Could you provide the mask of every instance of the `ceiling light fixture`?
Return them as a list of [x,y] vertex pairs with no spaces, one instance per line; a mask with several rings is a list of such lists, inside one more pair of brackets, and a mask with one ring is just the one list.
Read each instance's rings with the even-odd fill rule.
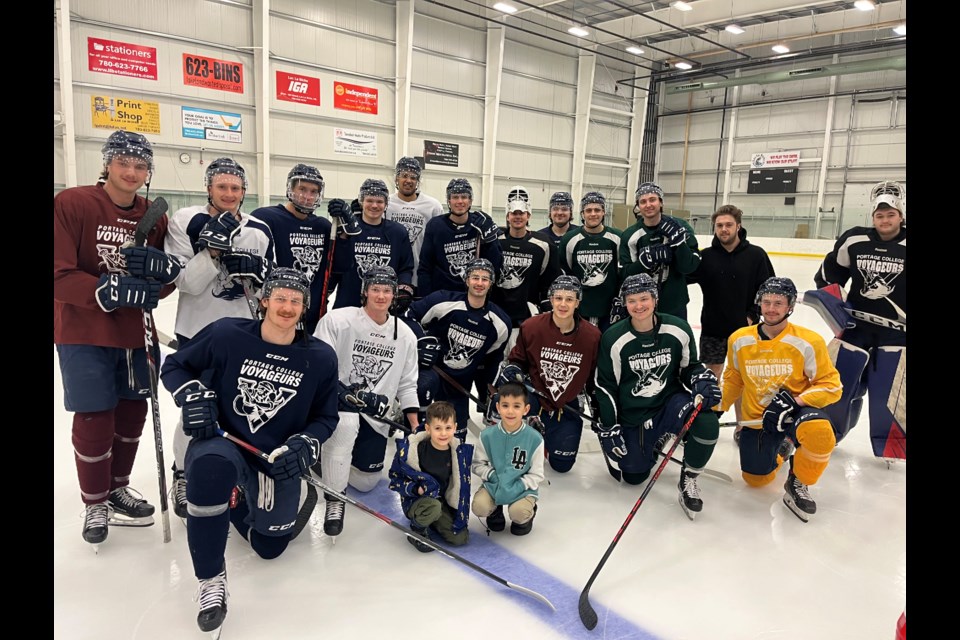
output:
[[907,35],[906,34],[906,25],[905,23],[893,28],[893,32],[898,35],[903,36]]
[[634,46],[630,46],[626,48],[626,51],[635,55],[640,55],[644,53],[643,50],[638,47]]
[[580,37],[585,37],[589,35],[589,31],[577,26],[573,26],[568,29],[568,33]]
[[876,8],[875,4],[873,0],[856,0],[854,3],[854,7],[861,11],[872,11]]
[[789,47],[783,44],[777,44],[772,46],[772,50],[779,54],[784,54],[790,51]]
[[732,34],[737,35],[744,34],[745,30],[735,24],[730,24],[725,27],[726,31]]
[[670,3],[670,6],[680,11],[690,11],[693,7],[689,4],[680,0]]
[[679,69],[686,70],[688,70],[692,68],[691,64],[687,62],[682,61],[681,62],[677,62],[674,66]]
[[511,5],[501,2],[499,2],[493,5],[493,9],[506,13],[511,14],[515,13],[517,10],[517,8]]

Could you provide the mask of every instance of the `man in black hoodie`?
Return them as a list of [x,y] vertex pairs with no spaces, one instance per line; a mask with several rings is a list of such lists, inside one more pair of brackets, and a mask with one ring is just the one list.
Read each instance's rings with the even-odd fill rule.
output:
[[[759,311],[755,302],[757,290],[766,279],[775,275],[773,266],[767,254],[761,247],[753,245],[746,239],[746,230],[741,227],[742,211],[735,206],[727,204],[720,207],[711,217],[714,233],[711,246],[701,250],[701,261],[696,271],[687,278],[688,283],[698,283],[703,293],[699,349],[701,360],[719,379],[725,363],[728,337],[739,328],[757,323]],[[738,422],[740,418],[740,407],[738,402],[735,407]]]

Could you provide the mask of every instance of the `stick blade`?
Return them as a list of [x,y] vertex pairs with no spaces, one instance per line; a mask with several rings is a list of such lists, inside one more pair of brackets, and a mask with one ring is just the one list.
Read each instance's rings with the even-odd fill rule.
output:
[[157,197],[150,205],[137,225],[134,235],[134,242],[136,246],[144,246],[147,238],[152,229],[154,228],[161,217],[166,214],[169,205],[163,197]]
[[593,630],[598,625],[598,615],[590,603],[588,589],[584,589],[580,595],[578,607],[579,616],[584,626],[589,630]]
[[510,588],[520,592],[541,602],[549,607],[555,612],[556,608],[551,601],[541,594],[525,587],[508,582],[507,580],[506,585]]

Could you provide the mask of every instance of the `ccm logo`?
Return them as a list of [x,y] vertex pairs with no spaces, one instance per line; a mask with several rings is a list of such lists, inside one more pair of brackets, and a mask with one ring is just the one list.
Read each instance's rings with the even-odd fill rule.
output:
[[292,528],[295,524],[296,521],[281,525],[275,525],[268,527],[268,530],[273,531],[283,531]]
[[269,359],[272,359],[282,361],[286,361],[289,359],[286,357],[268,353],[265,357]]

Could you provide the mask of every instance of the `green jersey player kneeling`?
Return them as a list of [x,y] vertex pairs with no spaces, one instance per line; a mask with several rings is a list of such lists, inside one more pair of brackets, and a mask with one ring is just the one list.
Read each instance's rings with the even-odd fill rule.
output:
[[720,403],[721,395],[716,376],[699,361],[695,341],[689,324],[679,317],[655,312],[659,294],[656,283],[647,273],[627,277],[621,286],[620,295],[630,316],[610,326],[601,337],[596,381],[600,418],[599,436],[605,455],[618,462],[624,482],[636,485],[647,479],[659,453],[670,438],[678,433],[694,409],[699,396],[702,401],[702,410],[696,416],[688,432],[679,487],[679,503],[691,520],[703,509],[697,479],[711,456],[719,435],[719,422],[716,414],[708,409]]

